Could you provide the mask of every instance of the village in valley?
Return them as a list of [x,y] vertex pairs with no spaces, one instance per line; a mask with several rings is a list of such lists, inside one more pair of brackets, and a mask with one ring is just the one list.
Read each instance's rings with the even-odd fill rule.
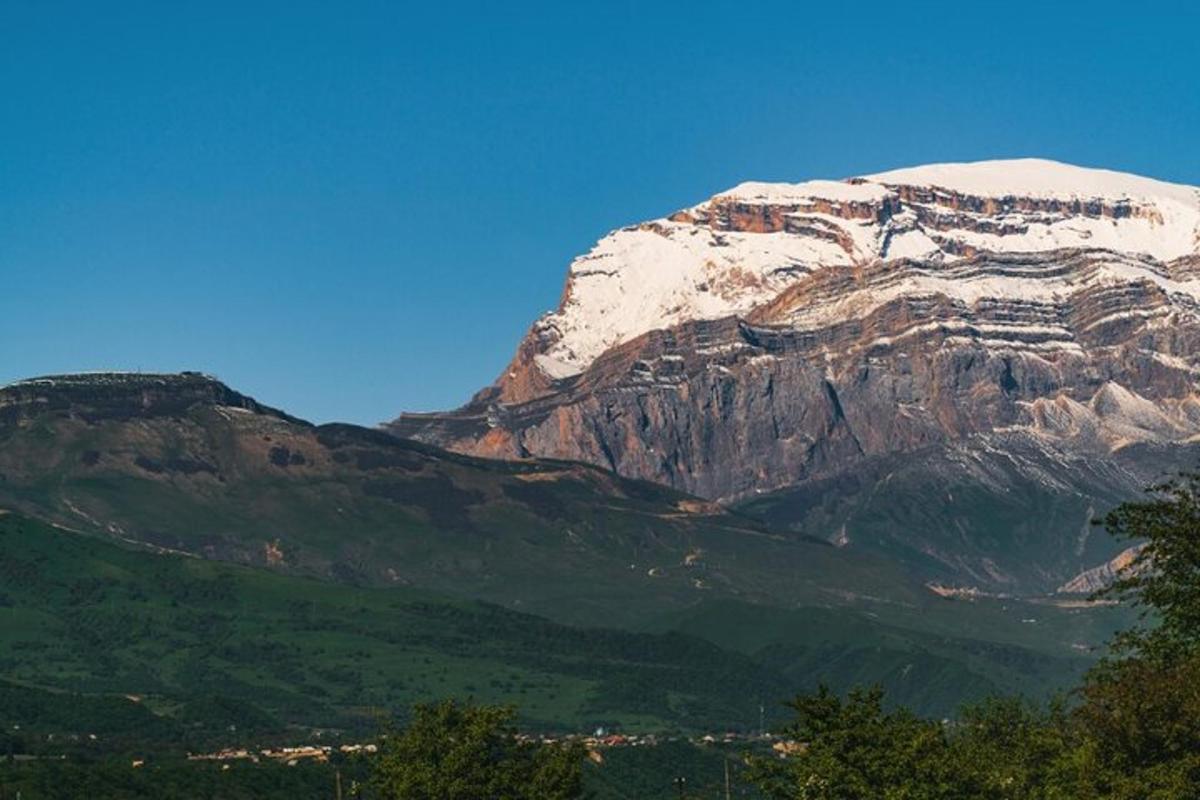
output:
[[[610,732],[603,728],[599,728],[589,735],[520,734],[517,738],[521,741],[551,746],[578,741],[586,749],[589,759],[595,763],[603,763],[605,751],[616,748],[653,748],[665,743],[687,742],[696,747],[717,746],[743,746],[757,750],[766,747],[782,758],[802,750],[801,743],[766,733],[746,734],[730,732],[689,737],[648,734],[630,734]],[[231,762],[278,762],[293,766],[305,761],[325,763],[338,756],[373,755],[380,751],[377,743],[354,743],[335,745],[311,744],[269,747],[258,749],[243,747],[221,749],[213,752],[189,754],[188,761]],[[141,759],[133,761],[135,767],[146,763]]]

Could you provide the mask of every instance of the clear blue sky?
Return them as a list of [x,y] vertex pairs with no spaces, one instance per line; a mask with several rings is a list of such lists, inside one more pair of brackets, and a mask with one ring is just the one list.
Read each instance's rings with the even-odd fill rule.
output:
[[314,420],[380,421],[400,411],[452,407],[498,375],[530,321],[557,302],[568,261],[611,228],[670,212],[743,180],[836,177],[923,162],[1035,155],[1200,184],[1200,100],[1194,3],[737,2],[711,3],[67,3],[0,1],[0,382],[48,372],[105,368],[209,371],[258,398]]

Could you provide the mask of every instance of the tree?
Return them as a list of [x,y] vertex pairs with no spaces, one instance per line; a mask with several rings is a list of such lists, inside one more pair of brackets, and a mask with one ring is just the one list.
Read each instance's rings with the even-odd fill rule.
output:
[[958,783],[972,788],[971,798],[982,800],[1048,800],[1057,799],[1084,800],[1074,790],[1078,769],[1074,758],[1079,738],[1069,715],[1059,701],[1044,710],[1022,699],[994,697],[964,709],[952,730],[950,762]]
[[1083,732],[1087,758],[1092,765],[1081,775],[1097,796],[1133,800],[1169,799],[1200,796],[1200,658],[1194,655],[1170,660],[1139,655],[1106,662],[1092,672],[1079,693],[1082,701],[1073,716],[1078,729]]
[[1104,595],[1131,601],[1143,611],[1142,624],[1117,636],[1111,655],[1090,671],[1069,711],[1060,703],[1043,710],[1016,699],[993,699],[966,710],[949,726],[918,719],[905,711],[884,712],[880,690],[854,691],[843,701],[824,689],[791,702],[797,717],[783,732],[803,746],[785,759],[755,759],[754,775],[766,795],[777,800],[1091,800],[1171,800],[1200,797],[1200,475],[1186,473],[1177,480],[1152,488],[1150,499],[1122,504],[1103,520],[1111,533],[1139,547],[1131,564]]
[[1184,472],[1178,479],[1151,489],[1151,499],[1123,504],[1108,514],[1103,522],[1111,534],[1140,546],[1137,556],[1110,589],[1100,594],[1130,601],[1142,609],[1143,625],[1117,635],[1113,654],[1092,670],[1078,693],[1082,701],[1074,714],[1079,728],[1087,734],[1082,756],[1093,761],[1086,774],[1091,794],[1108,798],[1171,798],[1197,795],[1200,788],[1200,475]]
[[1143,610],[1143,618],[1152,618],[1156,625],[1138,627],[1121,634],[1114,643],[1119,654],[1143,656],[1160,660],[1172,660],[1200,652],[1200,473],[1182,473],[1179,479],[1151,488],[1152,498],[1144,501],[1123,503],[1104,518],[1104,526],[1115,537],[1133,542],[1140,550],[1112,587],[1099,594],[1129,601]]
[[822,685],[815,694],[799,696],[787,704],[797,715],[781,732],[795,744],[787,757],[754,757],[751,763],[751,777],[767,797],[779,800],[937,800],[969,796],[950,768],[948,740],[941,723],[919,719],[907,710],[884,711],[882,702],[883,692],[878,687],[852,690],[844,701]]
[[412,721],[401,731],[387,737],[372,776],[371,785],[377,795],[385,800],[570,800],[581,796],[584,749],[578,744],[543,744],[519,739],[512,724],[514,713],[512,708],[459,704],[451,700],[435,704],[415,706]]

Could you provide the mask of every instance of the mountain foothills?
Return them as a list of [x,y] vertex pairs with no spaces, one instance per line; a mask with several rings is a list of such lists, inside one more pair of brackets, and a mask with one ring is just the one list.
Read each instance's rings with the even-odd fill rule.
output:
[[0,517],[3,629],[0,633],[0,714],[7,732],[18,728],[27,737],[97,734],[101,746],[182,743],[194,747],[264,736],[304,736],[298,730],[322,728],[372,735],[382,716],[436,696],[460,696],[521,705],[527,724],[542,730],[585,730],[618,722],[634,728],[750,726],[758,720],[757,697],[788,691],[783,672],[694,637],[569,627],[497,607],[410,588],[370,589],[285,576],[208,560],[130,550],[93,538],[69,534],[9,513]]
[[194,375],[78,375],[30,380],[0,390],[0,504],[71,530],[103,534],[168,552],[192,554],[360,585],[415,586],[448,590],[577,623],[645,619],[647,608],[664,611],[689,606],[699,596],[717,594],[744,600],[826,604],[878,596],[907,603],[928,592],[885,560],[846,555],[818,540],[771,532],[764,524],[680,492],[577,463],[544,461],[502,462],[466,457],[351,425],[311,425],[242,396],[210,377]]
[[928,579],[954,588],[1020,594],[1051,592],[1103,567],[1120,549],[1090,525],[1096,513],[1195,460],[1200,423],[1200,189],[1035,159],[924,166],[838,181],[743,184],[670,216],[614,231],[571,265],[560,307],[536,322],[499,379],[456,412],[403,415],[387,426],[393,433],[480,456],[570,458],[681,489],[770,521],[773,526],[903,562]]
[[200,694],[252,705],[280,725],[362,723],[367,708],[397,708],[440,691],[518,703],[537,725],[754,729],[761,707],[804,687],[881,682],[896,700],[944,716],[965,699],[1000,691],[1042,696],[1075,680],[1122,619],[1122,611],[1062,597],[964,597],[932,589],[902,563],[783,530],[681,492],[569,461],[485,461],[349,425],[312,425],[255,402],[205,375],[100,374],[47,377],[0,388],[0,501],[6,574],[2,613],[19,622],[0,631],[0,678],[48,692],[80,691],[149,697],[170,716]]

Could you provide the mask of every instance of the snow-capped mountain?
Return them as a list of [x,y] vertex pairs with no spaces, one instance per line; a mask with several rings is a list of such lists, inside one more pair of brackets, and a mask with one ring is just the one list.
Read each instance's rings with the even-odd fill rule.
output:
[[607,349],[647,332],[691,320],[747,314],[814,273],[848,275],[851,268],[909,260],[940,266],[933,272],[890,271],[884,280],[838,293],[837,304],[790,308],[789,324],[798,329],[816,329],[879,306],[901,295],[941,294],[970,303],[989,296],[1051,303],[1075,287],[1070,275],[1027,274],[991,275],[948,268],[981,253],[1029,253],[1072,249],[1107,250],[1136,257],[1135,263],[1114,260],[1088,279],[1130,278],[1129,270],[1144,269],[1146,277],[1164,288],[1200,297],[1200,283],[1173,284],[1174,275],[1142,266],[1138,261],[1170,262],[1196,254],[1200,237],[1200,190],[1123,174],[1034,160],[938,165],[893,171],[842,182],[820,180],[797,184],[745,183],[667,218],[615,231],[572,264],[562,307],[540,320],[533,331],[544,347],[533,359],[546,376],[559,379],[580,373]]
[[[1049,452],[1115,458],[1132,445],[1187,446],[1200,434],[1200,188],[1037,159],[914,167],[840,181],[746,183],[667,217],[614,231],[571,265],[561,305],[535,323],[502,376],[463,408],[446,414],[404,415],[389,427],[394,432],[477,454],[505,457],[531,455],[580,459],[727,502],[834,477],[865,462],[1001,434]],[[1148,477],[1134,465],[1125,464],[1131,487]]]

